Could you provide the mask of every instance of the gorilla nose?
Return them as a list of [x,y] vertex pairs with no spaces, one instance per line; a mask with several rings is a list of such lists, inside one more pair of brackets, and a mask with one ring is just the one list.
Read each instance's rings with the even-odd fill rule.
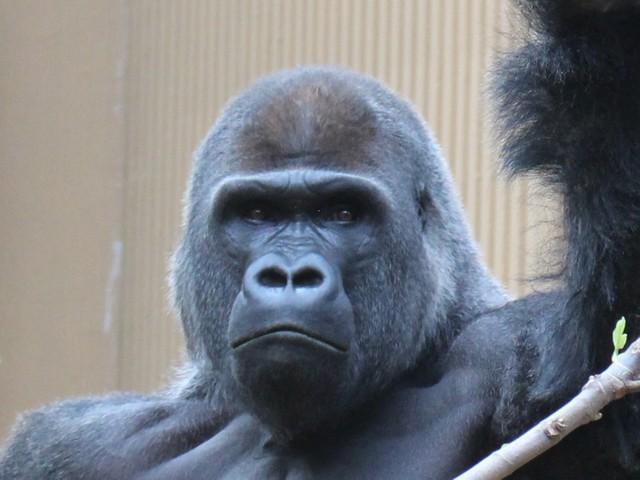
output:
[[267,255],[255,261],[246,271],[244,286],[245,295],[258,300],[268,298],[288,296],[297,297],[301,296],[310,297],[309,300],[328,299],[338,293],[341,283],[338,275],[326,260],[319,254],[312,253],[302,256],[293,263],[281,256],[273,254]]
[[[242,288],[237,297],[230,315],[228,335],[231,347],[235,349],[260,339],[282,346],[291,342],[299,347],[301,342],[308,346],[327,348],[343,353],[349,349],[353,336],[354,324],[352,307],[343,287],[340,269],[319,253],[306,253],[295,259],[276,253],[268,253],[249,264],[244,277]],[[278,349],[273,355],[277,356],[283,353]],[[259,347],[259,342],[251,344]]]
[[289,276],[286,271],[276,266],[275,266],[265,268],[259,272],[256,277],[256,281],[260,287],[269,288],[285,288],[289,282]]
[[290,282],[294,289],[301,288],[310,288],[319,287],[323,282],[325,278],[324,274],[318,269],[311,266],[303,267],[291,273],[279,266],[274,266],[265,268],[257,274],[257,282],[261,287],[268,288],[286,288]]

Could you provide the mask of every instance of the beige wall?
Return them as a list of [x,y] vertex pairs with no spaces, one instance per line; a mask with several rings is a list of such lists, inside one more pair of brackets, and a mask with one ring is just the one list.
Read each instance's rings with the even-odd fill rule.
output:
[[482,81],[493,50],[507,43],[497,32],[509,31],[503,0],[73,0],[0,0],[0,272],[0,436],[17,411],[72,394],[98,393],[111,388],[151,390],[162,383],[179,360],[181,344],[179,330],[166,302],[166,263],[179,233],[180,203],[192,152],[227,99],[262,74],[303,63],[341,64],[374,75],[411,100],[432,124],[454,173],[473,226],[491,268],[516,295],[527,289],[521,281],[530,272],[524,253],[533,251],[533,211],[524,207],[528,186],[496,181],[494,158],[488,149]]
[[122,58],[121,13],[110,1],[67,0],[58,2],[37,0],[0,0],[0,436],[17,411],[40,405],[43,401],[88,392],[101,392],[117,386],[117,352],[116,317],[108,318],[107,312],[119,309],[108,281],[113,261],[112,248],[120,226],[122,187],[119,181],[123,164],[121,111],[117,102],[119,85],[118,70]]

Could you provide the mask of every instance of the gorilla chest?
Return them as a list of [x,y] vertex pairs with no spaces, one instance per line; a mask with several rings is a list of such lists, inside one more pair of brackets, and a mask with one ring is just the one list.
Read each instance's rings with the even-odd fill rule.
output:
[[365,425],[350,432],[341,431],[335,438],[325,438],[314,445],[291,447],[278,444],[266,430],[251,416],[243,415],[233,420],[217,434],[204,443],[179,457],[173,469],[152,478],[174,478],[240,480],[373,479],[451,479],[474,456],[475,448],[456,436],[455,430],[444,434],[440,420],[447,415],[434,415],[430,407],[421,412],[414,409],[407,415],[397,412],[395,416],[384,411],[384,421],[376,421],[375,414]]
[[189,475],[189,478],[200,478],[228,480],[287,480],[386,479],[401,478],[405,479],[450,478],[449,472],[443,472],[442,457],[435,458],[424,451],[429,446],[416,437],[411,436],[396,438],[369,438],[361,437],[315,448],[291,449],[273,445],[260,436],[253,435],[242,441],[242,448],[239,449],[237,431],[233,438],[222,433],[219,439],[211,439],[211,450],[204,461],[208,466],[203,471],[207,475],[202,477]]

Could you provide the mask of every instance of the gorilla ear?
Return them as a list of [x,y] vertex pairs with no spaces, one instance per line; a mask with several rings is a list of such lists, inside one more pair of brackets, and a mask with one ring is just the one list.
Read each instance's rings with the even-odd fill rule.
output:
[[433,204],[430,195],[425,189],[421,189],[423,190],[418,191],[416,197],[417,211],[421,226],[422,231],[425,232],[427,227],[427,222],[429,214],[433,209]]

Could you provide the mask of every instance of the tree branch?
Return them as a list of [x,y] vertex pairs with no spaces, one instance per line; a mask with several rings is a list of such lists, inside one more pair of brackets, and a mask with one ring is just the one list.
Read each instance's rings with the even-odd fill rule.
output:
[[564,439],[570,433],[581,426],[602,418],[601,410],[611,402],[632,393],[640,392],[640,337],[602,373],[591,377],[579,394],[562,407],[515,440],[504,445],[466,472],[453,480],[501,480],[514,472]]

